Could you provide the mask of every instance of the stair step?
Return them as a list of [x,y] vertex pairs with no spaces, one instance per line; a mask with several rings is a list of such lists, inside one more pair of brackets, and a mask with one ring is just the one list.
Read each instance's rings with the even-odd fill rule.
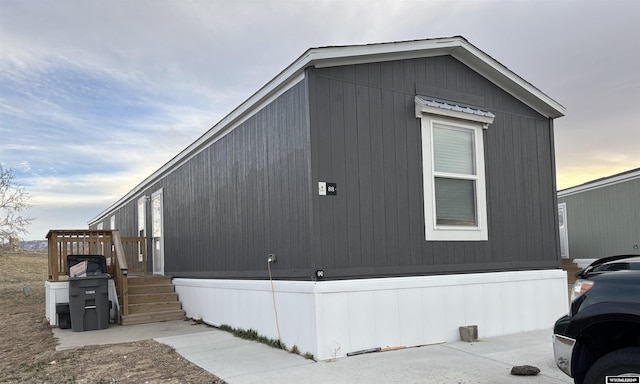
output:
[[174,310],[172,311],[167,311],[146,313],[132,314],[126,316],[122,316],[121,325],[129,325],[149,323],[166,321],[179,320],[185,320],[185,314],[183,310]]
[[173,293],[175,290],[173,285],[169,284],[151,284],[147,285],[129,285],[128,290],[129,295],[151,294],[158,293]]
[[145,313],[160,312],[176,310],[182,310],[181,303],[177,301],[171,302],[161,302],[153,303],[133,304],[129,304],[129,314],[136,314]]
[[177,293],[151,293],[149,294],[129,294],[129,304],[155,303],[156,302],[167,302],[178,301],[178,297]]
[[567,280],[569,287],[572,287],[576,279],[575,277],[576,273],[582,270],[573,260],[574,259],[562,259],[562,269],[566,271],[567,273]]
[[127,279],[128,285],[128,316],[121,316],[121,325],[127,325],[148,323],[175,320],[184,320],[185,314],[173,285],[171,276],[131,276]]

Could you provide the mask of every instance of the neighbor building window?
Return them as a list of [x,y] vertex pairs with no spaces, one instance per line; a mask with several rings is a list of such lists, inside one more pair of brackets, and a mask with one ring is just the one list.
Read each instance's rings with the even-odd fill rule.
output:
[[493,120],[493,114],[479,109],[457,105],[453,103],[429,99],[422,96],[416,96],[416,117],[421,119],[423,162],[423,174],[425,221],[425,240],[448,241],[479,241],[488,239],[485,177],[484,166],[483,132]]

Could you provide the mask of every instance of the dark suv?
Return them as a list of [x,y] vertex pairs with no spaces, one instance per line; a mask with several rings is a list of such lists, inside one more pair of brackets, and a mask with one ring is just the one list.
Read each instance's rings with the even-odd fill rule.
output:
[[[561,370],[574,379],[575,384],[603,384],[610,382],[638,383],[640,379],[640,255],[620,255],[597,260],[576,275],[577,279],[573,288],[569,314],[559,319],[554,326],[553,345],[556,364]],[[621,379],[614,376],[628,376]]]

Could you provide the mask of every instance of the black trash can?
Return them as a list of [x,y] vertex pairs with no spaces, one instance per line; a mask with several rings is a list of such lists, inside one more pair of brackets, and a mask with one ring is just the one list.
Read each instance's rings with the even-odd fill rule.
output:
[[71,328],[71,321],[70,314],[69,303],[57,303],[56,306],[56,313],[58,317],[57,324],[60,329],[67,329]]
[[102,255],[69,255],[67,259],[69,270],[73,265],[87,260],[87,272],[86,277],[69,277],[69,307],[71,322],[71,328],[74,332],[81,331],[95,330],[108,328],[109,322],[109,315],[108,282],[111,276],[106,273],[106,261]]

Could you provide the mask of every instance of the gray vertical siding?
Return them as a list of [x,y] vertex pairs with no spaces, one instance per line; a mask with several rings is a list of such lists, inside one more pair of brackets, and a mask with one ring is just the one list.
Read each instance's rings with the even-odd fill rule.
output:
[[269,253],[278,253],[278,263],[273,267],[276,277],[286,272],[289,278],[309,278],[309,259],[311,239],[310,204],[311,191],[306,86],[302,81],[238,127],[194,157],[163,179],[165,246],[165,273],[176,276],[209,277],[266,277],[266,261]]
[[[279,254],[272,271],[277,278],[310,279],[315,269],[324,269],[326,279],[508,270],[559,267],[559,250],[554,177],[552,121],[546,119],[451,57],[426,58],[318,69],[308,68],[303,80],[232,131],[159,180],[155,186],[139,193],[149,195],[160,188],[164,189],[165,273],[174,276],[224,278],[265,278],[267,254]],[[424,241],[424,226],[420,120],[415,118],[414,99],[415,93],[477,105],[493,112],[497,119],[484,134],[489,241],[461,242]],[[131,200],[115,211],[119,228],[125,236],[137,234],[137,200]],[[319,181],[338,183],[338,196],[318,196],[317,187]]]
[[557,198],[559,203],[566,203],[568,239],[569,243],[569,258],[598,258],[620,254],[640,254],[640,250],[636,247],[640,246],[640,178],[627,181],[569,195]]
[[[163,190],[165,274],[179,277],[244,278],[267,278],[266,262],[269,253],[276,253],[279,259],[273,268],[274,277],[310,279],[311,231],[311,194],[307,91],[306,82],[302,82],[293,87],[235,129],[165,176],[153,186],[138,194],[149,196],[159,189]],[[135,236],[137,232],[137,196],[116,210],[117,226],[123,236]],[[151,236],[151,204],[147,203],[147,237]]]
[[[313,196],[315,247],[315,267],[324,269],[328,278],[336,278],[452,272],[466,272],[536,268],[557,268],[559,257],[557,234],[553,156],[552,122],[512,97],[453,58],[447,56],[309,70],[311,118],[312,182],[337,182],[338,196]],[[487,242],[442,242],[424,241],[424,227],[420,120],[415,118],[414,99],[416,93],[473,104],[491,110],[497,117],[484,135],[489,237]]]

